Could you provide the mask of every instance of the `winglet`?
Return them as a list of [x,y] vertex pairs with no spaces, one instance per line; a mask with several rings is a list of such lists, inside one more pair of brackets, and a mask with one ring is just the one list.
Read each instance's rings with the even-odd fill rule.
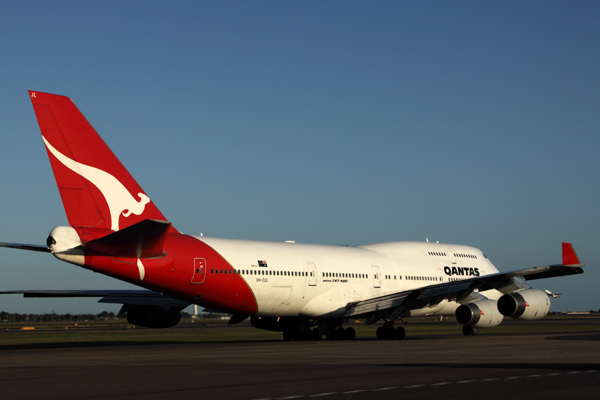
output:
[[562,245],[563,265],[580,267],[584,265],[581,264],[579,259],[575,252],[575,251],[571,243],[563,242]]

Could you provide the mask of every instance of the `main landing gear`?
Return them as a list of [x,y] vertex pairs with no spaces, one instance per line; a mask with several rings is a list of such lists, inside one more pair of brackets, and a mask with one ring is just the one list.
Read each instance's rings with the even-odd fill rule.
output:
[[296,328],[286,329],[283,332],[283,340],[288,341],[294,340],[295,341],[300,341],[321,340],[321,335],[318,328],[310,329],[310,327],[294,327]]
[[[283,331],[283,339],[286,341],[311,341],[309,340],[317,341],[322,339],[322,336],[319,332],[318,328],[297,328],[293,329],[287,329]],[[345,329],[341,327],[332,328],[327,331],[325,335],[328,340],[351,340],[355,339],[356,334],[355,330],[351,327]]]
[[355,329],[351,327],[345,328],[340,326],[335,328],[329,329],[326,333],[326,338],[329,340],[354,340],[356,335]]
[[393,321],[386,321],[383,326],[380,326],[376,331],[377,339],[382,340],[399,340],[404,339],[406,334],[405,329],[401,326],[394,328]]
[[462,329],[463,334],[466,336],[473,335],[473,336],[478,334],[478,330],[477,328],[466,325],[464,325]]

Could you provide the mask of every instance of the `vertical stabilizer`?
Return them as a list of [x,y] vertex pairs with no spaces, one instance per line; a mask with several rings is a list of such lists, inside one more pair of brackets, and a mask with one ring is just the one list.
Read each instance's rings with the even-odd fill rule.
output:
[[33,91],[29,91],[30,96],[68,219],[70,226],[111,229],[117,231],[147,219],[166,220],[155,205],[120,162],[74,104],[68,97]]

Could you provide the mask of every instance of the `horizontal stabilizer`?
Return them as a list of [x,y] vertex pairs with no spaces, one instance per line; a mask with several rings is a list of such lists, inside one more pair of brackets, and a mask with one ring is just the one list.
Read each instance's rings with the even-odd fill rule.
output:
[[46,252],[50,252],[50,250],[47,246],[43,245],[20,244],[16,243],[10,243],[0,242],[0,247],[12,248],[31,251]]
[[11,294],[22,294],[24,298],[56,298],[101,297],[98,303],[106,303],[153,306],[184,308],[191,304],[190,303],[156,292],[148,290],[15,290],[11,291],[1,291],[0,295]]
[[170,222],[155,220],[145,220],[121,230],[98,239],[90,241],[81,246],[83,250],[110,256],[118,257],[139,258],[147,258],[160,257],[164,255],[163,249],[165,240],[170,226]]

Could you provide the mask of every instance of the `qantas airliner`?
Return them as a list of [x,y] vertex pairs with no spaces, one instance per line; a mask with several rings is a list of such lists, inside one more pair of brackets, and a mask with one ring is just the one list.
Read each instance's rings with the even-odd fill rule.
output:
[[70,226],[53,228],[44,245],[1,243],[3,247],[48,252],[60,260],[140,286],[146,290],[9,291],[1,293],[21,293],[28,297],[101,297],[100,302],[123,304],[129,323],[154,328],[172,327],[179,322],[182,309],[193,304],[231,314],[230,325],[249,318],[255,328],[282,332],[284,340],[339,339],[354,339],[355,330],[342,327],[350,319],[364,319],[368,325],[383,321],[376,331],[377,339],[404,339],[405,329],[393,323],[411,316],[454,315],[467,335],[475,335],[478,329],[497,326],[506,317],[534,320],[544,317],[550,309],[550,295],[532,287],[524,281],[583,273],[582,265],[570,243],[562,243],[563,263],[501,273],[479,249],[463,245],[422,242],[387,242],[352,247],[223,239],[183,234],[168,222],[149,196],[132,177],[68,97],[31,91],[30,96]]

